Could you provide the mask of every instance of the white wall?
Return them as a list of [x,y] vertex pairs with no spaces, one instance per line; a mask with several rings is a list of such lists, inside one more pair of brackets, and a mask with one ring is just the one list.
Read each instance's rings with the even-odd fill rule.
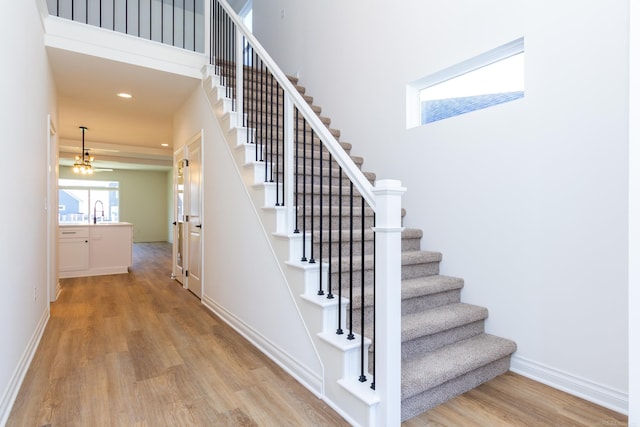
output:
[[[0,177],[4,185],[5,208],[0,211],[0,267],[3,272],[0,282],[0,419],[0,425],[4,425],[36,344],[48,318],[47,283],[47,246],[46,235],[47,213],[45,209],[47,190],[47,166],[48,114],[52,114],[55,122],[55,88],[44,49],[42,25],[34,0],[3,4],[3,22],[0,26],[0,55],[3,64],[0,68],[0,127],[2,131],[1,146],[6,160],[0,170]],[[29,159],[30,169],[25,171],[24,165],[10,159]]]
[[630,200],[629,217],[630,226],[629,259],[629,399],[629,426],[640,425],[640,264],[640,122],[636,119],[640,113],[640,52],[640,2],[630,1],[630,44],[629,48],[630,56],[630,109],[629,113],[630,123],[630,160],[629,165],[630,177],[629,196]]
[[198,88],[176,115],[174,121],[174,149],[178,148],[203,129],[203,212],[202,229],[204,240],[203,301],[216,311],[290,373],[313,389],[310,379],[321,378],[322,368],[282,273],[279,268],[251,200],[243,185],[242,180],[217,121],[206,99],[202,88]]
[[[512,365],[516,370],[624,412],[628,388],[627,302],[628,136],[628,2],[607,2],[510,0],[430,2],[413,0],[391,5],[380,0],[361,2],[293,0],[254,0],[254,31],[286,73],[297,74],[345,140],[354,144],[354,154],[365,156],[365,169],[376,172],[379,178],[399,178],[409,190],[403,200],[408,212],[404,225],[425,230],[422,248],[443,251],[442,273],[466,278],[463,300],[489,307],[488,332],[514,339],[519,347]],[[525,99],[413,129],[405,129],[405,84],[523,36],[526,42],[526,92]]]

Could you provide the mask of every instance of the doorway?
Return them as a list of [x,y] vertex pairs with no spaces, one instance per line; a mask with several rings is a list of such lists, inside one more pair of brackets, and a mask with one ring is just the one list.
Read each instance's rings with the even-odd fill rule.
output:
[[202,299],[202,142],[202,131],[187,142],[183,147],[174,153],[174,216],[173,263],[173,277],[187,289]]
[[58,142],[56,128],[51,115],[48,115],[48,124],[49,130],[47,144],[47,197],[46,208],[48,212],[47,241],[47,285],[48,301],[52,302],[56,301],[60,292],[60,285],[58,275],[58,215],[59,211],[58,200]]

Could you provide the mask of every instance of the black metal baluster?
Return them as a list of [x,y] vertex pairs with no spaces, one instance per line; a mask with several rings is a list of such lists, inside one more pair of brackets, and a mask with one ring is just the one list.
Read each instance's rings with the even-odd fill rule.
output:
[[88,24],[88,0],[86,0],[85,3],[85,24]]
[[376,249],[376,244],[377,234],[375,231],[376,220],[375,211],[373,214],[373,226],[374,230],[373,237],[373,257],[374,261],[373,292],[373,320],[372,343],[373,347],[372,358],[372,378],[371,389],[375,390],[376,366],[376,303],[376,276],[375,271]]
[[212,0],[210,2],[210,18],[211,22],[210,35],[210,41],[209,45],[210,51],[210,64],[215,65],[214,57],[216,56],[216,50],[217,52],[216,45],[217,41],[215,37],[217,33],[218,29],[217,16],[217,3]]
[[276,170],[275,174],[276,178],[276,206],[281,206],[284,204],[280,202],[280,189],[281,185],[280,164],[281,160],[280,159],[280,137],[283,131],[280,127],[280,101],[279,103],[280,89],[279,84],[276,80],[276,87],[275,85],[276,95],[276,116],[275,114],[276,122]]
[[75,13],[74,15],[74,2],[75,4],[74,0],[71,0],[71,19],[72,21],[76,20],[74,18]]
[[172,40],[171,45],[174,46],[175,46],[175,0],[172,0],[172,13],[171,18]]
[[113,26],[112,30],[115,31],[115,17],[116,19],[115,11],[115,0],[113,0],[112,5],[112,28]]
[[322,158],[322,152],[323,146],[322,141],[320,141],[319,148],[319,183],[320,187],[319,196],[319,237],[318,241],[320,266],[319,273],[320,278],[319,283],[318,295],[324,295],[323,285],[322,280],[323,275],[322,272],[322,260],[323,228],[323,176],[322,167],[323,163]]
[[233,111],[237,111],[236,101],[237,97],[236,88],[237,75],[235,66],[237,58],[236,57],[236,48],[235,50],[236,42],[236,38],[235,25],[232,20],[228,14],[230,25],[230,40],[231,38],[230,48],[231,58],[230,71],[232,78],[231,78],[232,108]]
[[137,36],[140,37],[140,15],[141,11],[140,6],[140,0],[138,0],[137,3],[138,10],[137,19]]
[[353,184],[350,180],[349,203],[350,208],[349,215],[349,283],[349,302],[350,300],[349,309],[349,333],[347,339],[352,340],[355,338],[353,331],[353,286],[354,288],[353,279]]
[[281,166],[282,174],[282,179],[281,192],[282,190],[281,206],[285,206],[285,187],[286,183],[285,178],[285,167],[284,167],[286,148],[285,140],[284,117],[284,89],[279,86],[279,96],[283,100],[282,111],[282,115],[277,115],[279,121],[281,116],[282,116],[282,121],[280,129],[282,130],[281,134],[282,152],[282,168]]
[[273,87],[273,75],[270,70],[268,76],[268,82],[269,106],[269,118],[268,122],[269,126],[269,160],[268,160],[270,172],[270,177],[269,182],[274,183],[274,147],[273,149],[274,139],[273,114],[274,110],[273,95],[274,88]]
[[196,0],[193,0],[193,50],[195,53],[196,49]]
[[[248,114],[249,110],[249,106],[248,102],[250,87],[250,79],[251,77],[248,71],[244,65],[248,58],[250,53],[248,49],[243,51],[243,67],[244,71],[243,76],[243,89],[244,93],[243,97],[244,101],[244,111],[242,111],[242,118],[243,126],[245,129],[245,134],[246,136],[245,143],[249,143],[250,138],[249,135],[249,118]],[[243,36],[243,46],[245,45],[247,37]]]
[[[152,22],[152,9],[153,1],[151,0],[149,0],[149,40],[152,40],[152,29],[153,27]],[[212,19],[211,22],[213,21]]]
[[333,226],[332,224],[333,220],[333,209],[332,211],[333,203],[332,176],[332,165],[333,159],[331,154],[329,154],[328,162],[329,164],[328,176],[329,178],[329,191],[328,214],[328,247],[329,245],[328,254],[328,262],[327,285],[327,298],[331,299],[335,298],[332,292],[332,280],[331,276],[332,272],[332,257],[333,249],[332,251],[333,238],[332,234]]
[[[231,67],[231,46],[230,27],[231,25],[230,21],[229,16],[225,10],[224,12],[225,19],[226,25],[225,32],[224,36],[226,41],[226,54],[225,61],[227,80],[227,97],[232,99],[233,95],[233,89]],[[232,103],[232,111],[233,109],[233,101]]]
[[255,106],[256,110],[256,117],[255,144],[256,142],[255,160],[258,161],[260,160],[259,155],[259,146],[261,139],[261,127],[262,123],[261,118],[261,110],[262,92],[260,88],[261,80],[261,76],[260,72],[262,65],[262,60],[258,57],[256,61],[256,90],[255,94],[256,98]]
[[342,236],[342,224],[343,202],[343,191],[342,187],[343,183],[343,172],[341,167],[339,167],[339,192],[338,196],[339,200],[338,207],[339,205],[338,218],[338,289],[338,327],[336,332],[339,336],[344,333],[342,326],[342,275],[343,271],[342,264],[342,245],[343,241]]
[[[265,113],[266,105],[265,107],[266,100],[265,87],[264,80],[265,82],[264,63],[261,59],[260,62],[260,82],[259,87],[260,97],[259,116],[258,116],[260,132],[260,150],[259,152],[260,156],[259,161],[265,161],[265,157],[264,152],[266,144],[265,125]],[[265,164],[264,171],[264,179],[266,183],[267,177],[267,168]]]
[[227,18],[221,5],[222,27],[221,42],[223,43],[222,47],[221,60],[222,71],[221,73],[224,77],[223,83],[225,86],[225,97],[229,98],[229,85],[227,75],[227,61],[228,43],[226,35],[227,33]]
[[125,0],[125,34],[128,34],[128,0]]
[[361,302],[360,319],[361,323],[360,332],[360,341],[361,371],[359,379],[360,382],[365,382],[367,379],[365,373],[365,295],[365,208],[364,197],[361,197]]
[[256,144],[255,150],[256,156],[255,160],[257,160],[257,146],[256,139],[257,125],[256,127],[257,120],[256,116],[257,104],[257,89],[256,85],[257,75],[256,65],[258,61],[256,52],[252,46],[251,50],[252,54],[252,62],[251,67],[252,77],[251,88],[252,86],[251,97],[251,107],[250,111],[251,117],[251,137],[252,143]]
[[183,12],[183,16],[182,41],[182,48],[184,49],[186,45],[186,0],[183,0],[182,8]]
[[99,3],[99,27],[102,28],[102,0],[100,0]]
[[294,137],[295,167],[295,221],[295,226],[294,233],[299,235],[300,231],[298,225],[298,220],[299,212],[298,214],[299,200],[299,147],[298,143],[299,139],[298,137],[299,127],[299,111],[296,106],[295,115],[294,133]]
[[[314,210],[315,204],[315,177],[314,168],[315,164],[314,151],[314,146],[315,136],[313,128],[311,130],[311,166],[310,170],[311,184],[311,189],[310,226],[311,231],[310,236],[311,240],[310,251],[310,256],[309,263],[315,263],[314,252],[314,220],[315,214]],[[306,155],[306,149],[305,151],[305,157]]]
[[303,138],[303,148],[302,152],[303,164],[303,212],[302,218],[303,226],[303,254],[301,260],[302,262],[308,261],[306,254],[306,177],[307,173],[306,164],[306,119],[303,118],[303,128],[302,132]]

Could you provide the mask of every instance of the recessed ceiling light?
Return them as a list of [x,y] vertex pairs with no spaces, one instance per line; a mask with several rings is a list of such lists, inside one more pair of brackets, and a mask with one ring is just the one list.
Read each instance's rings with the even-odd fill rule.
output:
[[162,143],[161,146],[163,147],[167,147],[170,145],[166,143]]
[[123,98],[128,99],[132,98],[132,95],[128,93],[122,92],[120,93],[118,93],[117,96]]

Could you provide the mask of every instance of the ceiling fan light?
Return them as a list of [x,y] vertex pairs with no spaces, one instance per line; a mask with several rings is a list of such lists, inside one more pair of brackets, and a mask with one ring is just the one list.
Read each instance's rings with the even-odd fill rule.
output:
[[89,155],[89,150],[85,148],[85,132],[87,128],[83,126],[78,127],[82,130],[82,156],[75,155],[76,160],[72,168],[74,173],[89,174],[93,174],[93,169],[90,163],[94,161],[94,157]]

